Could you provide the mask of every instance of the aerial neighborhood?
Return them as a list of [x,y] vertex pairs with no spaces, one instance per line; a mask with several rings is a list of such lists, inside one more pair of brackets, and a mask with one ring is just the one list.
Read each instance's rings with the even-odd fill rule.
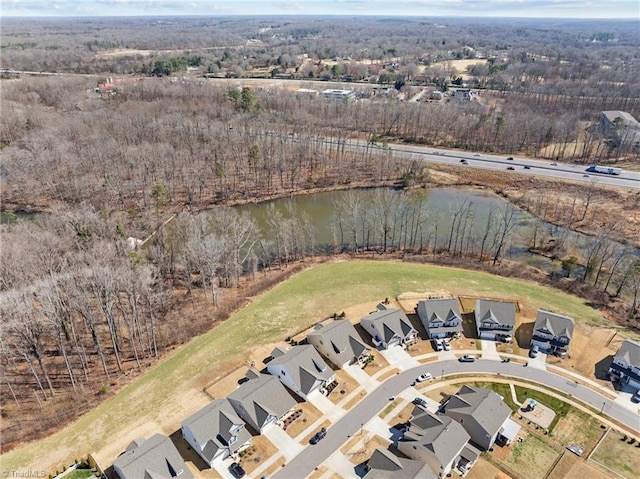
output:
[[[546,357],[568,358],[574,330],[574,319],[542,309],[537,311],[528,342],[524,346],[531,359],[513,354],[517,329],[518,302],[483,298],[465,302],[474,309],[462,309],[459,298],[434,296],[415,301],[412,306],[399,302],[380,301],[374,310],[355,321],[337,315],[276,347],[262,361],[265,367],[261,372],[252,364],[225,397],[217,397],[182,422],[180,437],[171,440],[162,434],[133,441],[113,463],[114,479],[132,479],[140,477],[194,477],[184,461],[194,459],[188,454],[183,458],[178,451],[193,450],[206,465],[198,469],[203,474],[209,468],[222,477],[295,477],[306,472],[296,466],[296,457],[339,434],[330,426],[355,413],[357,404],[381,389],[403,370],[424,371],[400,387],[400,393],[382,399],[386,416],[360,415],[360,431],[352,434],[369,454],[345,468],[346,463],[336,466],[342,477],[382,478],[387,477],[416,478],[467,477],[483,454],[498,448],[507,450],[523,440],[524,419],[547,433],[557,413],[531,397],[515,412],[502,395],[476,382],[464,383],[439,400],[427,394],[424,388],[437,383],[438,368],[423,368],[420,359],[458,360],[459,368],[476,359],[467,346],[479,342],[483,346],[475,351],[487,359],[503,359],[497,364],[501,371],[515,367],[545,370]],[[608,370],[612,378],[636,389],[640,388],[640,342],[625,340]],[[285,462],[277,469],[272,457],[260,457],[257,462],[249,459],[261,438],[268,438],[285,457]],[[382,371],[367,373],[376,363],[386,364]],[[370,448],[364,432],[380,441]],[[512,385],[507,395],[515,401],[516,394]],[[320,412],[315,417],[309,413],[311,407]],[[446,379],[442,368],[440,381]]]

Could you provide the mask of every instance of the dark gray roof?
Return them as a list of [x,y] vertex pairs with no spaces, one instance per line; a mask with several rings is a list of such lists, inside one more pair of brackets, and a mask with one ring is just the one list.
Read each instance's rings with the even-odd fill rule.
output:
[[420,300],[417,307],[417,313],[421,320],[425,326],[432,321],[437,320],[445,322],[454,319],[462,320],[459,307],[459,303],[457,299],[449,298],[445,298],[441,299]]
[[315,348],[311,345],[298,345],[285,352],[271,361],[268,366],[279,365],[285,367],[286,371],[298,386],[303,393],[309,393],[317,381],[327,381],[334,376],[334,372],[322,358]]
[[623,359],[626,363],[640,368],[640,341],[625,339],[619,349],[615,356],[616,359]]
[[567,336],[570,340],[572,337],[574,326],[574,321],[572,318],[564,316],[544,310],[539,309],[537,313],[534,329],[534,335],[536,331],[546,331],[550,334],[556,337],[561,336]]
[[475,312],[475,316],[478,327],[480,327],[480,323],[487,320],[498,324],[514,326],[515,324],[515,303],[510,301],[502,301],[478,299],[476,302]]
[[404,338],[411,334],[416,333],[405,313],[399,309],[393,308],[389,308],[376,311],[361,319],[361,324],[364,326],[369,324],[373,326],[378,333],[378,337],[383,339],[387,344],[395,335],[400,338]]
[[449,417],[442,415],[435,415],[418,406],[414,409],[413,414],[408,431],[404,435],[402,442],[417,442],[424,447],[433,452],[441,464],[448,464],[459,454],[463,447],[467,444],[470,437],[463,427]]
[[[270,415],[280,418],[297,404],[296,402],[286,389],[276,377],[264,374],[260,374],[258,378],[253,378],[242,384],[234,391],[227,396],[237,413],[241,417],[254,428],[259,431],[266,422]],[[237,406],[238,403],[242,405],[242,408]]]
[[243,427],[238,432],[234,426],[245,425],[244,421],[238,416],[230,402],[226,399],[216,399],[209,404],[190,416],[182,422],[182,427],[188,426],[198,444],[205,445],[202,452],[208,460],[212,460],[219,448],[228,447],[231,438],[235,436],[237,439],[235,443],[239,446],[245,443],[251,439],[250,433]]
[[146,440],[137,440],[130,444],[126,451],[117,458],[113,464],[122,479],[170,479],[179,475],[181,479],[194,479],[193,475],[184,462],[171,440],[167,436],[156,434]]
[[312,342],[316,339],[322,340],[326,346],[333,350],[340,362],[339,366],[349,361],[355,357],[359,357],[370,349],[362,340],[352,324],[347,320],[337,320],[317,326],[308,336],[309,341]]
[[421,461],[397,457],[387,449],[377,448],[367,462],[369,470],[363,479],[436,479],[436,476],[427,464]]
[[488,389],[464,385],[455,395],[451,396],[445,407],[445,413],[448,414],[455,412],[459,414],[473,417],[486,433],[492,436],[499,431],[504,423],[511,415],[511,410],[494,391]]

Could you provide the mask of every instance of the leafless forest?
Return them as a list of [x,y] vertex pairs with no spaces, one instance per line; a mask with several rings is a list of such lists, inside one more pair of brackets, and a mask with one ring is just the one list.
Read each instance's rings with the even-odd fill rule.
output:
[[[390,141],[564,160],[578,163],[611,162],[633,168],[639,157],[631,141],[607,139],[597,127],[601,110],[623,110],[640,117],[640,40],[636,22],[462,20],[293,18],[2,20],[2,118],[0,127],[2,208],[9,221],[1,227],[0,288],[3,448],[48,432],[90,408],[171,347],[211,327],[212,319],[179,322],[184,302],[198,303],[210,318],[224,318],[245,286],[269,269],[277,270],[319,254],[313,221],[293,208],[286,214],[269,212],[270,235],[261,238],[252,219],[228,206],[318,190],[367,186],[425,187],[439,184],[438,175],[423,165],[394,158],[385,146]],[[639,210],[638,198],[592,187],[558,196],[557,185],[535,180],[527,184],[498,176],[490,179],[465,177],[458,183],[518,191],[512,201],[545,219],[593,234],[589,243],[581,252],[554,249],[570,279],[557,282],[564,288],[572,287],[604,306],[625,297],[619,320],[638,317],[640,266],[637,256],[638,231],[630,212]],[[333,253],[374,254],[401,251],[454,259],[498,272],[509,236],[517,226],[512,205],[492,212],[481,234],[472,234],[471,204],[452,211],[453,223],[445,233],[427,226],[422,203],[407,197],[392,197],[379,190],[365,203],[351,195],[337,207]],[[359,100],[335,104],[317,96],[295,94],[302,81],[348,82]],[[273,78],[297,83],[291,88],[221,85],[216,79]],[[479,92],[477,101],[431,100],[432,91],[445,92],[465,85]],[[606,200],[621,208],[602,218],[597,207]],[[542,232],[531,241],[531,249],[547,254]],[[356,154],[346,142],[356,140],[362,147]],[[215,213],[206,217],[195,213],[212,207]],[[31,220],[17,218],[28,211],[37,213]],[[130,247],[150,237],[141,249]]]

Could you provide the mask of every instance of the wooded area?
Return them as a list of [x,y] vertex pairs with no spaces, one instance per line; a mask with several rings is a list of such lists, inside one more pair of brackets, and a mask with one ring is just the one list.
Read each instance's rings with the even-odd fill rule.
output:
[[[609,141],[597,128],[601,110],[623,110],[640,115],[639,40],[635,22],[518,22],[508,25],[492,20],[411,21],[300,19],[180,19],[170,23],[151,19],[2,20],[2,120],[0,125],[2,208],[12,221],[1,226],[0,283],[3,449],[64,424],[151,364],[165,351],[207,329],[228,313],[239,287],[264,278],[261,274],[324,254],[381,255],[397,252],[463,261],[470,266],[498,270],[517,222],[513,205],[491,211],[485,224],[477,226],[471,202],[451,211],[451,225],[426,216],[423,200],[410,194],[394,195],[383,189],[373,191],[368,200],[348,193],[338,205],[332,227],[333,243],[327,251],[319,248],[315,224],[292,204],[285,214],[272,208],[268,213],[269,234],[261,235],[253,219],[229,206],[327,189],[386,186],[406,189],[437,186],[443,170],[393,157],[386,145],[391,140],[467,150],[558,159],[584,164],[599,161],[637,163],[638,155],[629,143]],[[638,209],[638,197],[592,186],[569,192],[558,201],[558,185],[539,180],[505,180],[496,173],[461,173],[457,184],[486,186],[501,193],[507,185],[520,192],[513,202],[546,220],[593,234],[581,252],[569,251],[556,236],[553,250],[568,276],[580,270],[576,288],[599,304],[625,297],[627,309],[617,320],[638,318],[640,268],[629,210]],[[348,81],[352,85],[398,86],[404,97],[361,93],[357,101],[335,103],[284,88],[220,86],[205,76],[247,77],[259,70],[269,78],[285,72],[294,78]],[[406,101],[422,88],[445,90],[462,85],[462,73],[446,62],[458,59],[483,59],[465,73],[469,87],[481,88],[480,101]],[[185,302],[203,309],[198,322],[179,319]],[[531,251],[549,254],[545,231],[534,232]],[[125,75],[115,90],[105,94],[96,88],[114,74]],[[70,75],[41,77],[6,71],[66,72]],[[600,199],[622,207],[602,217]],[[132,249],[126,240],[150,238],[141,249]],[[38,212],[31,220],[15,218],[25,212]],[[157,228],[175,214],[165,228]]]

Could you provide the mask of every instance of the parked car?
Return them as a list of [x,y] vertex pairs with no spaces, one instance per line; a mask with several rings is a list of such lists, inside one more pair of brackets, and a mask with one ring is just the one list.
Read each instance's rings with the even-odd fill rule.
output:
[[433,342],[433,346],[436,352],[437,351],[442,351],[443,349],[442,339],[434,339]]
[[476,358],[475,357],[474,355],[464,355],[457,359],[461,362],[474,362]]
[[432,379],[433,378],[431,374],[432,373],[424,373],[426,374],[422,374],[416,378],[416,382],[418,383],[427,381]]
[[537,345],[533,345],[530,350],[529,355],[529,357],[533,358],[537,357],[539,351],[539,347]]
[[310,440],[310,444],[316,445],[314,444],[316,444],[326,436],[326,430],[323,426]]
[[415,405],[418,405],[422,407],[427,408],[428,404],[426,400],[422,398],[418,397],[417,397],[411,402]]
[[638,391],[631,397],[631,401],[634,403],[639,403],[640,401],[640,391]]
[[443,339],[442,344],[445,351],[449,351],[450,349],[450,345],[449,341]]
[[239,479],[245,476],[245,471],[237,462],[233,462],[229,468],[230,472],[232,473],[235,478]]

